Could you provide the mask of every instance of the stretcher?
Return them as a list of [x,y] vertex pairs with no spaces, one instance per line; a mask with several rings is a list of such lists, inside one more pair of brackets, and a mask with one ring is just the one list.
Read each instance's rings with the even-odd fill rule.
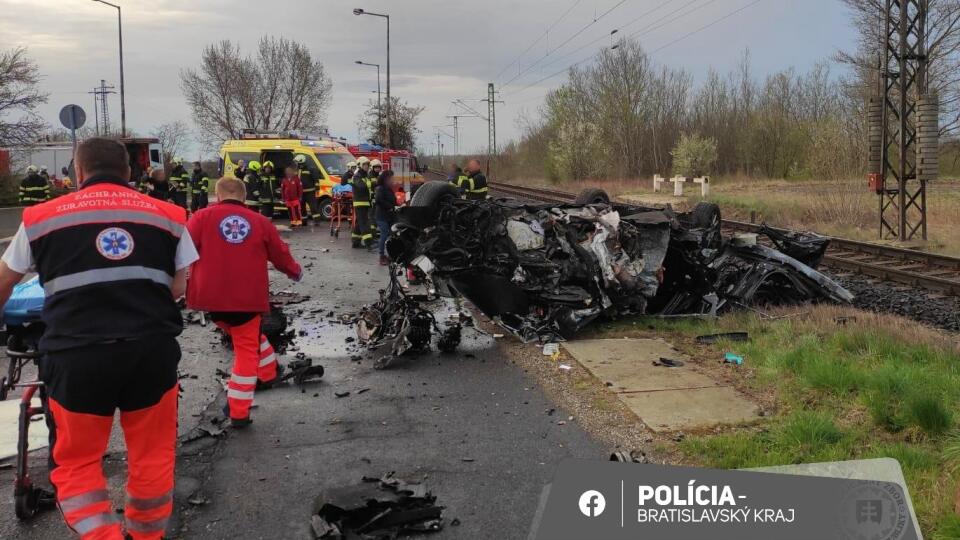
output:
[[332,189],[332,200],[330,222],[330,236],[334,238],[339,238],[339,233],[343,222],[347,221],[348,230],[351,230],[354,217],[352,200],[353,196],[352,191],[352,186],[348,185],[344,186],[338,185]]
[[[34,485],[28,471],[29,445],[29,430],[32,418],[46,414],[46,393],[40,380],[21,382],[23,368],[32,362],[39,372],[40,353],[38,349],[39,340],[43,332],[42,314],[44,294],[38,279],[34,278],[16,286],[9,300],[3,309],[3,322],[6,331],[8,364],[6,376],[0,377],[0,401],[6,400],[10,391],[19,388],[23,390],[20,400],[14,494],[16,517],[21,520],[30,519],[42,510],[55,507],[55,498],[51,491]],[[41,406],[36,406],[33,401],[35,396],[39,396]]]

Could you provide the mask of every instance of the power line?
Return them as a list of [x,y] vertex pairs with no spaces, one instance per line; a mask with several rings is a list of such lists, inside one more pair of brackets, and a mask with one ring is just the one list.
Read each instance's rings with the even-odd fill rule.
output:
[[[543,67],[553,65],[564,59],[569,58],[579,52],[588,47],[621,31],[651,14],[659,10],[675,0],[666,0],[661,2],[654,8],[645,12],[639,16],[624,24],[616,28],[607,34],[602,35],[595,39],[570,52],[547,63]],[[691,0],[691,3],[698,0]]]
[[528,66],[502,85],[501,84],[501,89],[507,86],[537,65],[551,54],[558,50],[577,37],[589,28],[598,22],[610,13],[625,3],[628,0],[620,0],[619,2],[583,27],[558,46],[551,49],[543,56]]
[[[648,54],[652,54],[672,45],[715,25],[757,4],[763,0],[754,0],[748,4],[721,17],[703,26],[648,52]],[[600,52],[592,54],[588,57],[569,65],[565,68],[538,80],[517,91],[507,94],[507,96],[519,94],[545,81],[567,72],[570,69],[574,67],[590,60],[597,56]],[[691,13],[696,10],[692,10],[687,14]]]
[[539,42],[576,7],[583,1],[581,0],[575,0],[573,4],[557,19],[536,39],[521,53],[512,61],[505,66],[494,78],[495,80],[499,80],[502,74],[515,63],[516,63]]
[[651,51],[650,54],[658,52],[661,50],[713,26],[757,4],[763,0],[754,0],[754,1],[712,22],[671,41]]

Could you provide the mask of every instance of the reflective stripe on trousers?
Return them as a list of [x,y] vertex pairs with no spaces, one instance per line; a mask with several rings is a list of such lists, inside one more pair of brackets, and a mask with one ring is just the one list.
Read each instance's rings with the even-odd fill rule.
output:
[[266,337],[260,333],[261,318],[259,315],[242,325],[229,325],[218,321],[218,326],[230,335],[234,349],[234,362],[231,376],[227,384],[227,398],[231,418],[238,419],[248,418],[258,380],[264,382],[269,382],[277,377],[277,361],[275,352]]

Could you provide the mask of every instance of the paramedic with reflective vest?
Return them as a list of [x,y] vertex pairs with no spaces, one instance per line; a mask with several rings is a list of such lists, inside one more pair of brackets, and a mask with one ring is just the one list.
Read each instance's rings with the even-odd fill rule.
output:
[[169,176],[171,199],[173,203],[185,209],[187,208],[187,194],[189,190],[190,176],[183,166],[183,158],[177,157],[173,159],[174,167]]
[[303,189],[303,196],[301,208],[301,212],[304,219],[308,221],[315,222],[320,220],[322,216],[318,207],[317,190],[318,180],[307,166],[307,156],[303,154],[299,154],[294,157],[294,161],[298,167]]
[[[272,263],[276,269],[298,282],[302,276],[302,270],[270,219],[243,205],[246,196],[244,184],[235,178],[224,177],[216,182],[215,192],[218,203],[196,213],[189,219],[188,228],[201,258],[192,268],[186,303],[190,309],[209,312],[213,321],[231,337],[234,350],[234,364],[227,388],[227,412],[234,428],[245,428],[251,423],[250,410],[256,390],[273,386],[282,376],[273,348],[261,331],[261,315],[269,312],[268,293],[269,282],[267,263]],[[243,276],[243,286],[224,276]]]
[[481,165],[479,160],[473,159],[469,161],[467,168],[468,172],[468,178],[466,186],[465,198],[468,200],[483,200],[487,198],[488,190],[487,182],[486,178],[481,171]]
[[460,166],[456,164],[451,164],[451,171],[447,178],[449,183],[461,193],[461,196],[464,193],[468,184],[468,178],[464,173]]
[[357,164],[354,160],[347,163],[347,169],[341,178],[341,185],[345,186],[350,184],[351,180],[357,169]]
[[[113,140],[95,137],[80,143],[75,156],[78,191],[24,210],[22,224],[0,262],[0,305],[4,304],[24,274],[36,270],[45,293],[42,318],[46,328],[38,346],[44,355],[39,371],[48,399],[48,426],[50,430],[50,479],[55,488],[58,504],[68,526],[85,540],[124,540],[124,531],[135,540],[162,538],[173,508],[178,386],[177,367],[181,353],[176,337],[184,327],[176,299],[183,294],[187,267],[198,259],[197,251],[185,226],[186,214],[182,208],[144,195],[127,185],[131,172],[126,147]],[[110,439],[116,409],[126,440],[128,473],[123,515],[113,509],[101,463]]]
[[202,169],[202,164],[198,161],[193,163],[193,171],[190,179],[191,195],[191,211],[195,212],[200,209],[205,208],[208,204],[208,198],[210,183],[209,175]]
[[370,214],[372,195],[371,187],[374,179],[370,170],[370,161],[362,155],[357,161],[359,168],[353,176],[351,182],[353,189],[352,202],[354,216],[351,233],[352,247],[356,248],[372,246],[373,237],[370,225]]

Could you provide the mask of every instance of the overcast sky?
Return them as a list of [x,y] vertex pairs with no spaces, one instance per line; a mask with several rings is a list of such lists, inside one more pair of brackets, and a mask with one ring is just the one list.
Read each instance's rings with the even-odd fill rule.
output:
[[[323,62],[334,83],[334,97],[327,121],[333,134],[357,140],[357,117],[367,99],[376,97],[376,68],[354,65],[355,60],[381,64],[386,77],[386,31],[384,19],[351,14],[353,6],[391,15],[392,94],[427,108],[420,120],[420,147],[436,149],[436,127],[452,123],[446,116],[463,112],[450,101],[460,98],[484,115],[487,82],[504,85],[497,113],[499,143],[518,136],[517,115],[535,110],[546,92],[564,81],[563,75],[541,80],[611,44],[610,31],[619,29],[618,36],[635,34],[658,63],[685,68],[699,81],[710,67],[724,72],[736,64],[743,49],[750,48],[755,72],[760,76],[792,66],[804,70],[853,43],[853,34],[840,0],[727,0],[357,0],[353,3],[331,0],[111,0],[123,7],[126,92],[128,127],[146,134],[159,124],[177,119],[191,121],[179,87],[179,70],[197,65],[204,45],[222,39],[237,40],[244,51],[252,51],[262,34],[280,35],[303,42]],[[0,47],[27,46],[29,55],[38,63],[50,101],[41,111],[45,119],[56,124],[59,109],[70,102],[81,105],[92,119],[93,97],[87,93],[103,79],[119,87],[115,10],[91,0],[0,0]],[[462,152],[486,148],[487,123],[477,118],[460,119]],[[678,39],[743,7],[741,11],[692,36]],[[119,97],[110,96],[110,115],[119,122]],[[453,150],[453,140],[443,136],[446,153]],[[452,135],[450,126],[440,128]]]

